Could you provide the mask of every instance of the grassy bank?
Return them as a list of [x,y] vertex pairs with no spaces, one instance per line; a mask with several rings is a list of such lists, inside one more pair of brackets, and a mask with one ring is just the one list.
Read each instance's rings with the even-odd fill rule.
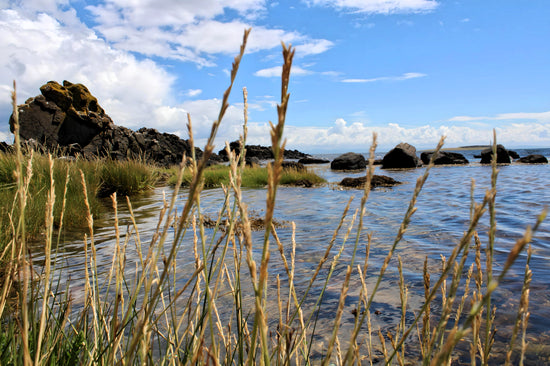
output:
[[[322,184],[326,182],[324,179],[313,173],[306,170],[287,169],[283,169],[281,179],[279,183],[282,185],[288,185],[313,186]],[[224,165],[214,165],[205,169],[203,175],[203,180],[204,188],[217,188],[230,185],[230,179],[231,167]],[[267,186],[269,181],[268,171],[268,167],[245,167],[241,173],[241,186],[248,188],[262,188]],[[190,170],[186,170],[183,175],[182,186],[189,187],[193,181],[194,172]],[[172,174],[169,183],[175,185],[178,178],[176,174]]]
[[[240,54],[234,61],[230,85],[223,97],[220,112],[204,150],[203,159],[180,171],[172,195],[159,210],[157,230],[151,235],[140,235],[139,223],[131,220],[126,233],[119,230],[117,198],[112,196],[114,215],[112,257],[107,273],[98,270],[90,194],[82,196],[86,214],[82,244],[86,264],[84,268],[83,304],[73,311],[70,278],[65,288],[59,288],[51,256],[55,226],[53,218],[59,204],[62,212],[67,208],[58,199],[53,172],[43,188],[47,198],[42,211],[45,217],[44,260],[40,268],[32,268],[26,238],[27,206],[33,198],[24,171],[27,158],[18,153],[15,164],[13,209],[20,208],[12,218],[11,236],[1,258],[5,263],[0,292],[0,365],[58,364],[145,365],[213,365],[224,364],[249,365],[364,364],[368,363],[442,365],[450,364],[458,346],[470,350],[471,364],[489,364],[496,354],[493,348],[495,333],[492,297],[521,253],[528,251],[512,338],[503,356],[504,362],[517,364],[525,352],[530,278],[528,244],[544,215],[520,237],[497,273],[493,263],[496,234],[495,202],[498,171],[493,163],[491,185],[479,203],[472,200],[468,227],[454,249],[440,264],[437,272],[430,274],[425,264],[423,275],[423,301],[419,309],[409,310],[408,289],[403,271],[403,262],[396,251],[416,211],[417,200],[430,173],[431,165],[424,169],[418,180],[400,226],[383,262],[374,270],[369,265],[369,251],[374,242],[372,234],[362,235],[372,176],[376,138],[371,149],[366,183],[357,212],[348,212],[350,205],[342,208],[342,216],[324,255],[308,274],[309,278],[298,278],[307,285],[300,292],[295,287],[297,247],[294,237],[282,241],[273,223],[278,188],[283,176],[283,134],[289,97],[288,86],[294,50],[283,45],[282,90],[277,123],[271,126],[272,149],[276,158],[267,168],[266,200],[263,222],[263,235],[253,235],[247,203],[243,201],[244,157],[230,154],[228,179],[217,221],[206,234],[200,200],[209,155],[213,150],[216,133],[227,109],[229,96],[248,36],[246,31]],[[390,266],[398,269],[401,318],[396,327],[383,334],[371,326],[371,315],[381,287]],[[331,330],[321,335],[317,327],[321,310],[330,305],[323,301],[328,287],[337,288],[338,300],[330,314]],[[488,241],[482,244],[476,231],[480,218],[487,214],[491,217]],[[192,271],[184,276],[175,261],[178,252],[187,254]],[[350,330],[342,331],[345,306],[353,306],[355,317]],[[188,168],[191,173],[186,196],[182,199],[179,190]],[[284,270],[275,275],[270,264],[275,256],[284,264]],[[247,131],[247,96],[244,92],[245,120],[242,141],[245,146]],[[128,250],[135,250],[138,260],[131,262],[126,258]],[[345,273],[341,282],[332,283],[336,272]],[[351,258],[342,258],[344,248],[350,248]],[[357,289],[358,297],[348,298],[350,289]]]
[[69,226],[85,228],[87,224],[88,209],[85,203],[84,185],[87,193],[90,214],[97,218],[101,214],[103,204],[101,198],[106,197],[115,192],[121,196],[131,196],[152,188],[160,178],[160,170],[139,161],[115,161],[107,159],[88,160],[78,159],[55,159],[41,153],[29,152],[21,155],[22,176],[18,179],[16,172],[17,154],[0,152],[0,248],[4,247],[12,232],[13,220],[21,216],[21,206],[16,204],[19,184],[24,184],[28,199],[25,205],[25,223],[26,231],[29,236],[35,236],[45,232],[46,226],[45,207],[47,206],[50,184],[53,180],[55,198],[53,216],[54,227]]

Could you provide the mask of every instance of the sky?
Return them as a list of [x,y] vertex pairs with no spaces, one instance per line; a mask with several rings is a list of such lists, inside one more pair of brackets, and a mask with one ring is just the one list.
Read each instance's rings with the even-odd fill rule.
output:
[[226,141],[235,141],[243,132],[243,87],[248,91],[248,144],[270,145],[269,121],[277,122],[276,104],[280,102],[282,53],[281,41],[296,49],[289,86],[290,97],[285,128],[286,148],[311,153],[367,152],[371,144],[373,131],[377,133],[379,150],[387,151],[400,142],[406,142],[420,149],[435,147],[441,135],[446,135],[446,148],[492,143],[495,128],[498,142],[510,148],[550,146],[550,1],[542,0],[230,0],[0,0],[0,140],[13,141],[8,122],[11,111],[11,91],[16,80],[19,104],[39,94],[40,86],[51,80],[85,84],[115,123],[135,130],[146,127],[188,138],[186,127],[188,113],[191,118],[197,147],[203,145],[218,114],[223,93],[229,84],[229,73],[233,59],[238,53],[245,29],[252,28],[247,47],[230,99],[230,106],[220,128],[215,145],[221,149]]

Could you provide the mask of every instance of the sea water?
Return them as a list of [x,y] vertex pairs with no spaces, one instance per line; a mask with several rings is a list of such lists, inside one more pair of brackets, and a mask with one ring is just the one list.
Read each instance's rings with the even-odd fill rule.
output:
[[[342,247],[341,258],[326,291],[320,313],[318,342],[328,339],[346,268],[355,250],[356,222],[349,239],[344,244],[344,235],[355,211],[359,208],[363,191],[359,189],[343,189],[336,184],[345,177],[362,176],[365,172],[332,171],[329,163],[308,167],[330,183],[316,188],[279,187],[274,218],[281,224],[276,230],[289,259],[292,236],[291,222],[295,222],[296,264],[296,288],[299,293],[305,289],[310,277],[324,253],[342,216],[346,204],[353,198],[350,210],[330,256],[330,261]],[[435,274],[440,267],[442,258],[449,256],[468,226],[472,199],[480,204],[486,191],[491,188],[492,166],[479,164],[479,150],[462,150],[470,164],[463,166],[437,166],[432,168],[416,204],[417,209],[407,230],[396,251],[404,263],[404,275],[410,295],[407,317],[411,319],[421,306],[423,293],[423,264],[427,257],[430,271]],[[509,165],[500,165],[497,184],[496,211],[497,228],[495,244],[494,272],[498,274],[506,260],[508,253],[529,225],[533,225],[543,210],[550,205],[550,164],[532,165],[514,163]],[[425,173],[425,168],[397,170],[384,170],[377,166],[375,173],[389,176],[403,184],[388,188],[377,188],[370,192],[356,252],[356,264],[362,264],[366,252],[367,234],[372,234],[369,265],[366,277],[367,285],[372,285],[388,252],[393,244],[415,188],[416,180]],[[545,220],[531,242],[533,252],[530,267],[533,272],[529,308],[529,340],[543,347],[550,339],[550,220]],[[506,341],[511,331],[521,290],[526,257],[523,253],[495,294],[493,304],[497,306],[497,341]],[[400,313],[397,261],[393,259],[372,308],[374,329],[389,330],[399,322]],[[170,196],[171,188],[163,187],[131,200],[143,243],[147,243],[155,229],[163,195]],[[71,290],[76,300],[83,289],[83,240],[78,239],[62,244],[60,255],[55,260],[58,269],[71,279]],[[112,217],[103,217],[95,234],[99,267],[106,271],[110,266],[114,247]],[[221,189],[204,190],[201,196],[202,213],[215,219],[224,202]],[[243,200],[254,215],[262,216],[265,209],[266,189],[243,189]],[[344,312],[342,330],[352,330],[354,320],[353,309],[359,302],[359,281],[351,284]],[[276,275],[286,278],[286,272],[273,242],[269,291],[276,291],[274,281]],[[183,272],[194,270],[194,259],[189,245],[178,253],[177,266]],[[550,352],[541,349],[529,353],[527,363],[543,365]],[[489,218],[487,213],[481,220],[478,229],[484,250],[488,240]],[[517,149],[519,155],[540,154],[550,158],[550,149]],[[128,268],[132,268],[139,261],[136,250],[130,245],[127,252]],[[122,230],[130,223],[129,213],[121,204],[119,218]],[[254,232],[255,243],[261,245],[263,232]],[[180,206],[186,200],[185,191],[180,193]],[[317,295],[322,289],[313,287],[312,294]],[[258,263],[261,248],[255,249]],[[315,156],[331,159],[338,155]],[[473,262],[473,252],[467,265]],[[273,315],[278,312],[273,304]]]

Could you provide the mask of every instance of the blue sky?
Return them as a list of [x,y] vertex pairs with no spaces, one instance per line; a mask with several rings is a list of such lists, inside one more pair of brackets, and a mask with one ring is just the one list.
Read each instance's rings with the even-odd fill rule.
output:
[[40,86],[50,80],[78,82],[87,86],[116,124],[131,128],[150,127],[187,138],[185,123],[190,112],[199,146],[205,141],[212,121],[216,118],[222,94],[228,84],[228,71],[239,47],[244,29],[253,28],[230,102],[231,106],[219,134],[218,145],[237,139],[242,130],[242,88],[247,87],[249,99],[249,143],[269,145],[268,121],[277,121],[275,105],[280,97],[281,41],[296,45],[286,129],[287,147],[311,153],[324,152],[368,151],[373,131],[378,133],[380,150],[388,150],[400,142],[408,142],[420,149],[434,147],[441,135],[447,135],[447,147],[490,143],[493,129],[497,129],[498,141],[508,147],[550,147],[550,2],[546,0],[515,1],[507,0],[305,0],[301,1],[217,0],[0,0],[0,121],[0,140],[12,140],[8,125],[12,80],[18,81],[18,102],[38,94]]

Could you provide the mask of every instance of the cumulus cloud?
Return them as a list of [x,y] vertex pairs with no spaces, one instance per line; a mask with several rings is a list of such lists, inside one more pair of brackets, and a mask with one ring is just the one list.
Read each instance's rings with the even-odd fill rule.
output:
[[333,7],[342,10],[351,10],[363,13],[377,13],[381,14],[400,13],[412,13],[432,11],[438,6],[438,2],[434,0],[306,0],[305,2],[311,5]]
[[[188,1],[166,0],[148,0],[137,3],[120,0],[107,0],[100,4],[86,7],[94,15],[97,24],[95,28],[108,41],[120,49],[160,57],[195,63],[200,66],[215,66],[214,54],[233,54],[238,52],[244,29],[254,26],[254,30],[249,39],[247,52],[256,52],[262,50],[270,50],[280,46],[281,41],[297,46],[299,56],[322,53],[332,47],[332,42],[322,39],[313,39],[297,32],[274,29],[254,25],[253,21],[256,15],[265,11],[265,0],[233,0],[229,1],[211,0],[194,0]],[[241,16],[226,22],[216,18],[223,15],[226,9],[237,11]]]
[[3,35],[0,39],[0,46],[4,53],[0,60],[0,114],[5,121],[11,112],[10,97],[12,79],[17,81],[18,100],[21,104],[27,98],[39,94],[39,87],[50,79],[60,82],[65,80],[86,85],[117,124],[133,128],[154,124],[154,110],[169,103],[175,78],[149,59],[138,60],[130,54],[112,48],[85,27],[68,27],[49,15],[44,13],[28,16],[13,10],[0,10],[0,28]]
[[[416,127],[405,127],[395,123],[389,123],[385,125],[370,125],[358,122],[350,123],[341,118],[334,121],[333,125],[327,128],[287,126],[285,134],[289,148],[297,148],[309,153],[322,152],[341,152],[352,151],[363,152],[367,151],[372,143],[372,134],[377,133],[379,150],[387,151],[401,142],[408,142],[419,148],[432,148],[436,146],[441,136],[446,136],[445,144],[449,147],[456,147],[477,144],[488,144],[493,138],[493,127],[489,125],[483,128],[466,126],[448,125],[433,126],[428,124]],[[537,122],[539,123],[519,123],[496,128],[498,142],[512,147],[531,146],[546,146],[550,141],[550,123]]]

